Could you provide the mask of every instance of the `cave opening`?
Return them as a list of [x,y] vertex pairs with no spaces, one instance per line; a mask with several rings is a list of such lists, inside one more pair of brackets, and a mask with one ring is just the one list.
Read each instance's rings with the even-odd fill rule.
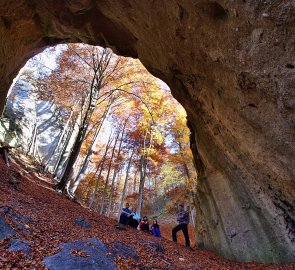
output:
[[151,75],[144,67],[139,60],[118,56],[109,49],[82,44],[69,44],[52,47],[30,59],[20,72],[9,94],[1,122],[1,139],[23,155],[28,156],[36,162],[40,168],[54,177],[55,187],[73,197],[86,207],[109,217],[117,219],[123,206],[128,201],[140,216],[148,215],[168,224],[162,224],[164,236],[170,239],[170,233],[165,227],[170,228],[179,203],[184,201],[191,214],[192,226],[189,228],[193,244],[195,242],[194,231],[196,213],[194,203],[197,181],[190,144],[190,132],[187,126],[187,116],[185,110],[172,96],[169,88],[165,83]]
[[294,261],[294,219],[294,173],[295,155],[294,144],[294,65],[292,52],[294,48],[293,9],[289,1],[161,1],[71,1],[7,1],[3,0],[0,9],[0,107],[2,112],[7,91],[20,68],[27,60],[48,46],[64,43],[79,42],[113,48],[119,54],[139,58],[149,71],[169,84],[173,94],[186,110],[190,124],[192,148],[199,174],[197,204],[199,216],[198,239],[200,245],[225,257],[242,261],[281,262]]

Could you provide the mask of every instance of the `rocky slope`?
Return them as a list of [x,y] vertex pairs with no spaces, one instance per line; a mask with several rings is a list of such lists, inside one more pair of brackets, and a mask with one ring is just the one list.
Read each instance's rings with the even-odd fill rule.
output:
[[0,37],[6,37],[0,40],[0,88],[2,109],[6,94],[13,79],[26,60],[47,46],[65,42],[83,42],[111,47],[121,54],[139,58],[152,73],[168,83],[174,96],[180,101],[187,111],[193,136],[191,140],[199,175],[198,207],[199,218],[199,245],[214,250],[227,257],[241,260],[276,261],[293,261],[295,257],[295,185],[294,181],[295,169],[295,105],[294,87],[295,75],[294,44],[295,0],[261,1],[198,0],[190,1],[173,0],[169,1],[81,0],[56,1],[50,0],[18,0],[14,1],[0,0]]

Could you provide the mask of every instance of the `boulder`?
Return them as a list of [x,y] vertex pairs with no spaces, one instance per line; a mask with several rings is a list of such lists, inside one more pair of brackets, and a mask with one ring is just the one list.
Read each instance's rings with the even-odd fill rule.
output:
[[87,228],[91,227],[91,224],[89,222],[85,221],[86,220],[82,217],[76,217],[75,219],[75,223],[81,226],[81,227],[85,227]]
[[10,245],[8,249],[8,250],[13,251],[17,251],[25,253],[31,253],[32,251],[30,247],[29,246],[29,242],[25,240],[26,241],[23,241],[17,238],[13,238],[11,239],[10,240]]
[[111,270],[115,270],[117,269],[114,263],[113,258],[107,255],[108,249],[101,241],[94,238],[85,240],[63,243],[60,246],[62,250],[53,256],[47,257],[44,260],[44,264],[48,269],[53,270],[104,270],[106,269]]
[[113,255],[118,256],[118,255],[123,258],[131,258],[136,261],[140,261],[140,258],[136,253],[133,248],[127,246],[117,241],[115,241],[113,242],[113,246],[114,247],[110,248],[110,251]]
[[0,216],[0,240],[2,240],[9,236],[14,235],[16,233],[13,229],[7,222],[4,217]]

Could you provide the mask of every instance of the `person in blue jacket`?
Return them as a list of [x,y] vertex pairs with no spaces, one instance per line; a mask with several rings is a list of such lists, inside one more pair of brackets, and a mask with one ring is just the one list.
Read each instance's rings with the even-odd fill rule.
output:
[[137,228],[139,224],[139,218],[140,218],[136,208],[133,208],[132,211],[133,215],[132,216],[132,220],[131,218],[128,225],[130,225],[130,227],[135,228]]
[[177,232],[181,230],[182,230],[183,233],[185,238],[186,246],[189,247],[190,245],[190,243],[188,231],[188,225],[190,220],[189,213],[189,212],[184,210],[184,205],[185,204],[181,203],[179,205],[179,212],[177,215],[177,220],[179,224],[175,227],[172,230],[172,238],[174,242],[177,242]]
[[123,224],[123,225],[127,226],[132,219],[133,215],[134,217],[134,213],[132,213],[132,212],[129,208],[129,203],[126,203],[125,208],[122,208],[122,210],[120,216],[119,223]]

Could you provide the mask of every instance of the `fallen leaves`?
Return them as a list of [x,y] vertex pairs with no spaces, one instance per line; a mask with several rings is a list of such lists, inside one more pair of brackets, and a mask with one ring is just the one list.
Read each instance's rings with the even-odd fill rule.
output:
[[[203,269],[218,270],[241,270],[245,269],[260,270],[290,270],[295,269],[295,263],[282,265],[274,264],[248,263],[241,263],[227,260],[211,252],[197,249],[193,251],[163,238],[157,238],[147,233],[129,228],[121,231],[115,228],[116,221],[88,210],[65,198],[50,188],[50,182],[55,183],[48,178],[44,181],[37,178],[33,175],[18,174],[20,183],[17,191],[9,185],[9,171],[0,159],[0,200],[1,206],[8,206],[15,212],[25,217],[29,217],[32,222],[20,222],[28,232],[27,234],[18,228],[13,220],[6,215],[2,214],[17,233],[17,237],[28,241],[32,251],[31,255],[7,250],[9,243],[9,238],[0,241],[0,269],[29,270],[46,270],[42,262],[45,257],[55,254],[60,250],[60,244],[72,241],[93,238],[97,238],[112,249],[112,242],[117,241],[133,249],[140,258],[138,262],[130,257],[117,256],[110,251],[105,255],[113,257],[119,270],[135,269],[146,270],[156,269],[183,270]],[[76,225],[75,218],[81,216],[91,223],[91,228],[85,228]],[[89,257],[87,253],[81,250],[71,250],[71,255],[78,257]],[[16,171],[21,169],[19,165],[12,163],[10,168]],[[165,233],[169,237],[170,228],[166,226]],[[158,245],[162,247],[162,252],[158,249]],[[89,242],[89,247],[93,244]]]
[[71,254],[72,256],[85,257],[90,257],[90,255],[84,251],[82,250],[71,250]]

